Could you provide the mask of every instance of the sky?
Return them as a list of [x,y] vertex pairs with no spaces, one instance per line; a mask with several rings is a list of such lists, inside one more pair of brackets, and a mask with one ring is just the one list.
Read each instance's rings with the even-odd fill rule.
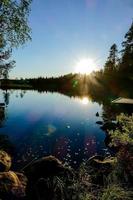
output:
[[121,48],[121,42],[123,41],[125,33],[126,33],[131,25],[133,17],[133,0],[33,0],[29,20],[29,24],[32,30],[31,37],[32,35],[32,40],[21,47],[13,51],[13,58],[16,62],[16,67],[10,72],[10,78],[26,78],[43,76],[44,77],[57,76],[73,72],[75,72],[75,66],[81,59],[88,58],[93,60],[98,69],[102,68],[107,58],[110,46],[114,43],[118,44],[119,51]]

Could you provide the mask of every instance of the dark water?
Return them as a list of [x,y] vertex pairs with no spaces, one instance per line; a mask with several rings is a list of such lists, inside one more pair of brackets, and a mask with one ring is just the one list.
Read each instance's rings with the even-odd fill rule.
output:
[[[19,169],[23,168],[27,163],[42,156],[50,155],[54,155],[63,161],[69,164],[74,167],[77,167],[83,161],[96,154],[103,154],[101,155],[109,154],[109,150],[107,148],[104,143],[105,134],[100,128],[96,121],[102,120],[103,114],[103,105],[93,102],[86,97],[76,98],[72,98],[56,93],[39,93],[36,91],[25,91],[16,90],[12,91],[0,91],[0,103],[6,102],[6,108],[1,108],[0,123],[1,128],[0,129],[0,148],[7,148],[9,153],[10,151],[14,158],[14,168]],[[97,111],[100,115],[98,118],[96,115]]]

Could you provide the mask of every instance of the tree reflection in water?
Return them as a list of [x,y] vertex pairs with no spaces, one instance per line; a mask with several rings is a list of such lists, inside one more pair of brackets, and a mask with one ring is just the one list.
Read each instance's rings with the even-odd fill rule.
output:
[[[9,93],[6,89],[6,91],[3,91],[3,98],[4,102],[0,102],[0,127],[1,129],[4,125],[6,118],[6,109],[9,103],[10,93],[10,91]],[[4,133],[5,134],[0,134],[0,150],[3,150],[7,152],[12,155],[13,155],[14,150],[14,146],[13,145],[10,141],[8,136]]]

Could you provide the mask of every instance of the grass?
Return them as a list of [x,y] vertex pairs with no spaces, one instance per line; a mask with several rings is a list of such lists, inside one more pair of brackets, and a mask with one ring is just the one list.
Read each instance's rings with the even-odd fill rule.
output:
[[132,200],[133,198],[133,192],[131,191],[129,191],[125,189],[118,185],[113,184],[113,185],[106,186],[108,187],[104,189],[102,194],[100,198],[100,200]]

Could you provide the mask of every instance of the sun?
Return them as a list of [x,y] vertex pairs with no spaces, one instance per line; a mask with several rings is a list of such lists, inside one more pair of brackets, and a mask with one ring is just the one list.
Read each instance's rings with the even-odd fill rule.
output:
[[93,59],[87,58],[83,59],[79,60],[79,61],[76,65],[75,69],[76,73],[87,74],[89,74],[97,69],[96,65]]

